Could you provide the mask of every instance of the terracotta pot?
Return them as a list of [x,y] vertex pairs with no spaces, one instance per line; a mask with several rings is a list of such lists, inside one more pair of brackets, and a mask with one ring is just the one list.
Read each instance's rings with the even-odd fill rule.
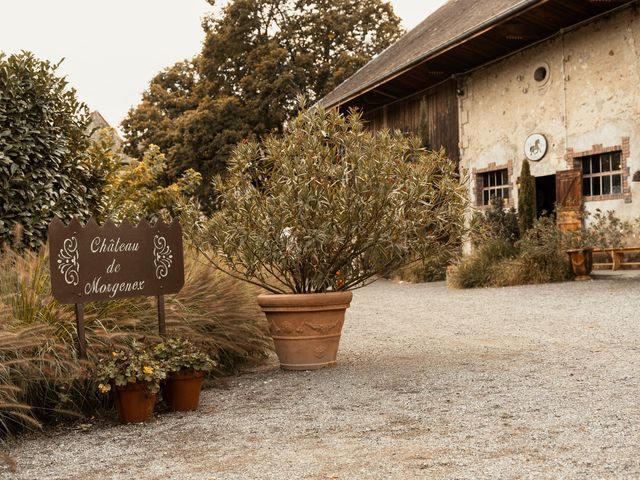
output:
[[148,421],[152,416],[156,399],[156,393],[148,391],[148,382],[139,381],[134,383],[129,383],[124,386],[117,386],[114,388],[116,405],[121,423],[135,423]]
[[259,296],[257,300],[268,320],[281,368],[291,370],[310,370],[335,365],[340,338],[346,310],[349,306],[352,299],[352,291],[309,294],[268,294]]
[[189,411],[198,409],[202,382],[204,376],[204,372],[186,369],[175,372],[169,372],[162,389],[163,396],[170,411]]
[[578,248],[569,250],[567,252],[570,258],[571,266],[574,273],[576,275],[575,280],[580,281],[591,279],[590,274],[593,267],[593,248]]

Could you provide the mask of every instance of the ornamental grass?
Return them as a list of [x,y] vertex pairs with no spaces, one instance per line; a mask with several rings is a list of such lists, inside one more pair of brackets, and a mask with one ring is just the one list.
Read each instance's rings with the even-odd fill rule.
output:
[[[18,253],[10,250],[0,252],[0,441],[25,428],[32,429],[64,419],[98,413],[109,404],[109,398],[98,394],[97,383],[90,374],[99,358],[110,355],[113,350],[126,349],[136,338],[159,342],[155,298],[142,297],[104,302],[86,303],[85,308],[85,326],[87,339],[88,361],[81,361],[77,358],[75,314],[73,305],[61,305],[50,296],[47,251]],[[185,250],[185,286],[179,294],[166,297],[167,330],[170,335],[187,338],[218,362],[217,375],[237,370],[242,363],[262,360],[271,348],[266,325],[255,300],[256,295],[252,288],[202,264],[193,250]]]

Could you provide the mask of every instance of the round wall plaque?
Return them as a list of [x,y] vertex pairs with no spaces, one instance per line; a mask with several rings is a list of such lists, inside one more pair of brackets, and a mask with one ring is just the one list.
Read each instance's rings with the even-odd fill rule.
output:
[[524,150],[525,156],[531,161],[538,161],[543,158],[546,153],[547,149],[547,143],[546,139],[542,134],[534,133],[529,136],[525,141]]

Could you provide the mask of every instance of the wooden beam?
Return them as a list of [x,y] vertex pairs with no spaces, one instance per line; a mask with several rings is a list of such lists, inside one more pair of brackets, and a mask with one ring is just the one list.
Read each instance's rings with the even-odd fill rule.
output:
[[382,91],[379,89],[375,89],[371,92],[379,94],[392,99],[394,100],[398,99],[398,97],[387,93]]

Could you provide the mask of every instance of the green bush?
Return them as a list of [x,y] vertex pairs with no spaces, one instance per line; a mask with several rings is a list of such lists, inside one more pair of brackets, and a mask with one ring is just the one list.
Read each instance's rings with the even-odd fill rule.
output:
[[478,247],[468,256],[463,258],[451,273],[450,281],[450,285],[456,288],[470,288],[494,286],[494,280],[502,262],[515,257],[517,253],[516,247],[510,242],[504,239],[489,238],[483,244]]
[[477,247],[489,239],[503,240],[512,243],[516,242],[520,237],[517,212],[512,208],[504,209],[503,200],[498,197],[492,197],[490,201],[490,206],[483,212],[474,212],[471,221],[470,237],[473,245]]
[[614,211],[609,211],[603,212],[597,208],[593,215],[593,219],[587,228],[591,233],[593,243],[592,248],[603,248],[622,247],[629,243],[630,239],[634,237],[635,234],[640,232],[637,228],[640,224],[621,220],[616,216]]
[[[581,248],[585,247],[598,248],[611,248],[629,246],[637,246],[640,238],[640,217],[634,221],[623,221],[617,217],[614,211],[608,211],[604,212],[597,208],[594,213],[582,212],[582,226],[577,230],[565,233],[563,240],[565,248]],[[592,220],[588,219],[592,214]]]
[[[93,302],[85,305],[85,322],[89,358],[87,362],[78,361],[76,351],[76,330],[73,306],[59,304],[50,295],[48,259],[44,251],[17,253],[6,249],[0,257],[0,403],[4,401],[5,408],[0,407],[0,439],[23,428],[58,420],[72,414],[94,414],[107,405],[108,399],[97,394],[97,384],[90,374],[99,358],[111,356],[111,351],[127,349],[133,340],[143,337],[150,341],[158,341],[156,304],[153,298],[142,297],[104,302]],[[217,374],[235,371],[242,363],[262,360],[272,346],[263,316],[258,307],[253,290],[221,273],[206,267],[193,251],[185,251],[186,282],[180,293],[166,297],[167,330],[170,334],[191,340],[220,364]]]
[[557,227],[553,218],[544,217],[535,221],[519,241],[512,243],[505,239],[489,238],[458,264],[451,274],[450,285],[456,288],[467,288],[504,286],[565,281],[572,278],[570,266],[564,243],[564,237]]
[[[0,244],[13,244],[17,237],[20,247],[37,248],[46,238],[48,224],[55,214],[66,221],[74,217],[86,218],[96,210],[99,200],[94,191],[85,186],[100,184],[99,174],[86,165],[85,153],[89,140],[85,133],[89,120],[87,107],[77,100],[75,90],[68,88],[66,80],[56,75],[58,65],[36,59],[31,53],[25,52],[7,57],[0,52]],[[22,236],[14,237],[14,231],[19,224],[22,228]]]
[[567,281],[572,278],[571,266],[563,242],[563,236],[557,227],[553,218],[543,217],[534,222],[531,227],[516,244],[518,251],[516,258],[504,260],[494,271],[493,286],[501,286],[544,283]]
[[109,177],[104,189],[103,196],[105,216],[119,222],[126,218],[135,223],[145,218],[152,221],[156,220],[162,216],[178,216],[184,208],[188,207],[192,209],[198,210],[198,205],[193,201],[193,197],[202,180],[201,174],[191,169],[185,170],[175,183],[165,186],[163,180],[167,173],[167,167],[165,157],[157,146],[150,145],[140,160],[132,159],[127,163],[119,166]]
[[397,281],[403,281],[411,283],[419,283],[440,281],[445,279],[447,266],[459,255],[455,254],[450,254],[417,261],[403,267],[392,273],[388,278]]

